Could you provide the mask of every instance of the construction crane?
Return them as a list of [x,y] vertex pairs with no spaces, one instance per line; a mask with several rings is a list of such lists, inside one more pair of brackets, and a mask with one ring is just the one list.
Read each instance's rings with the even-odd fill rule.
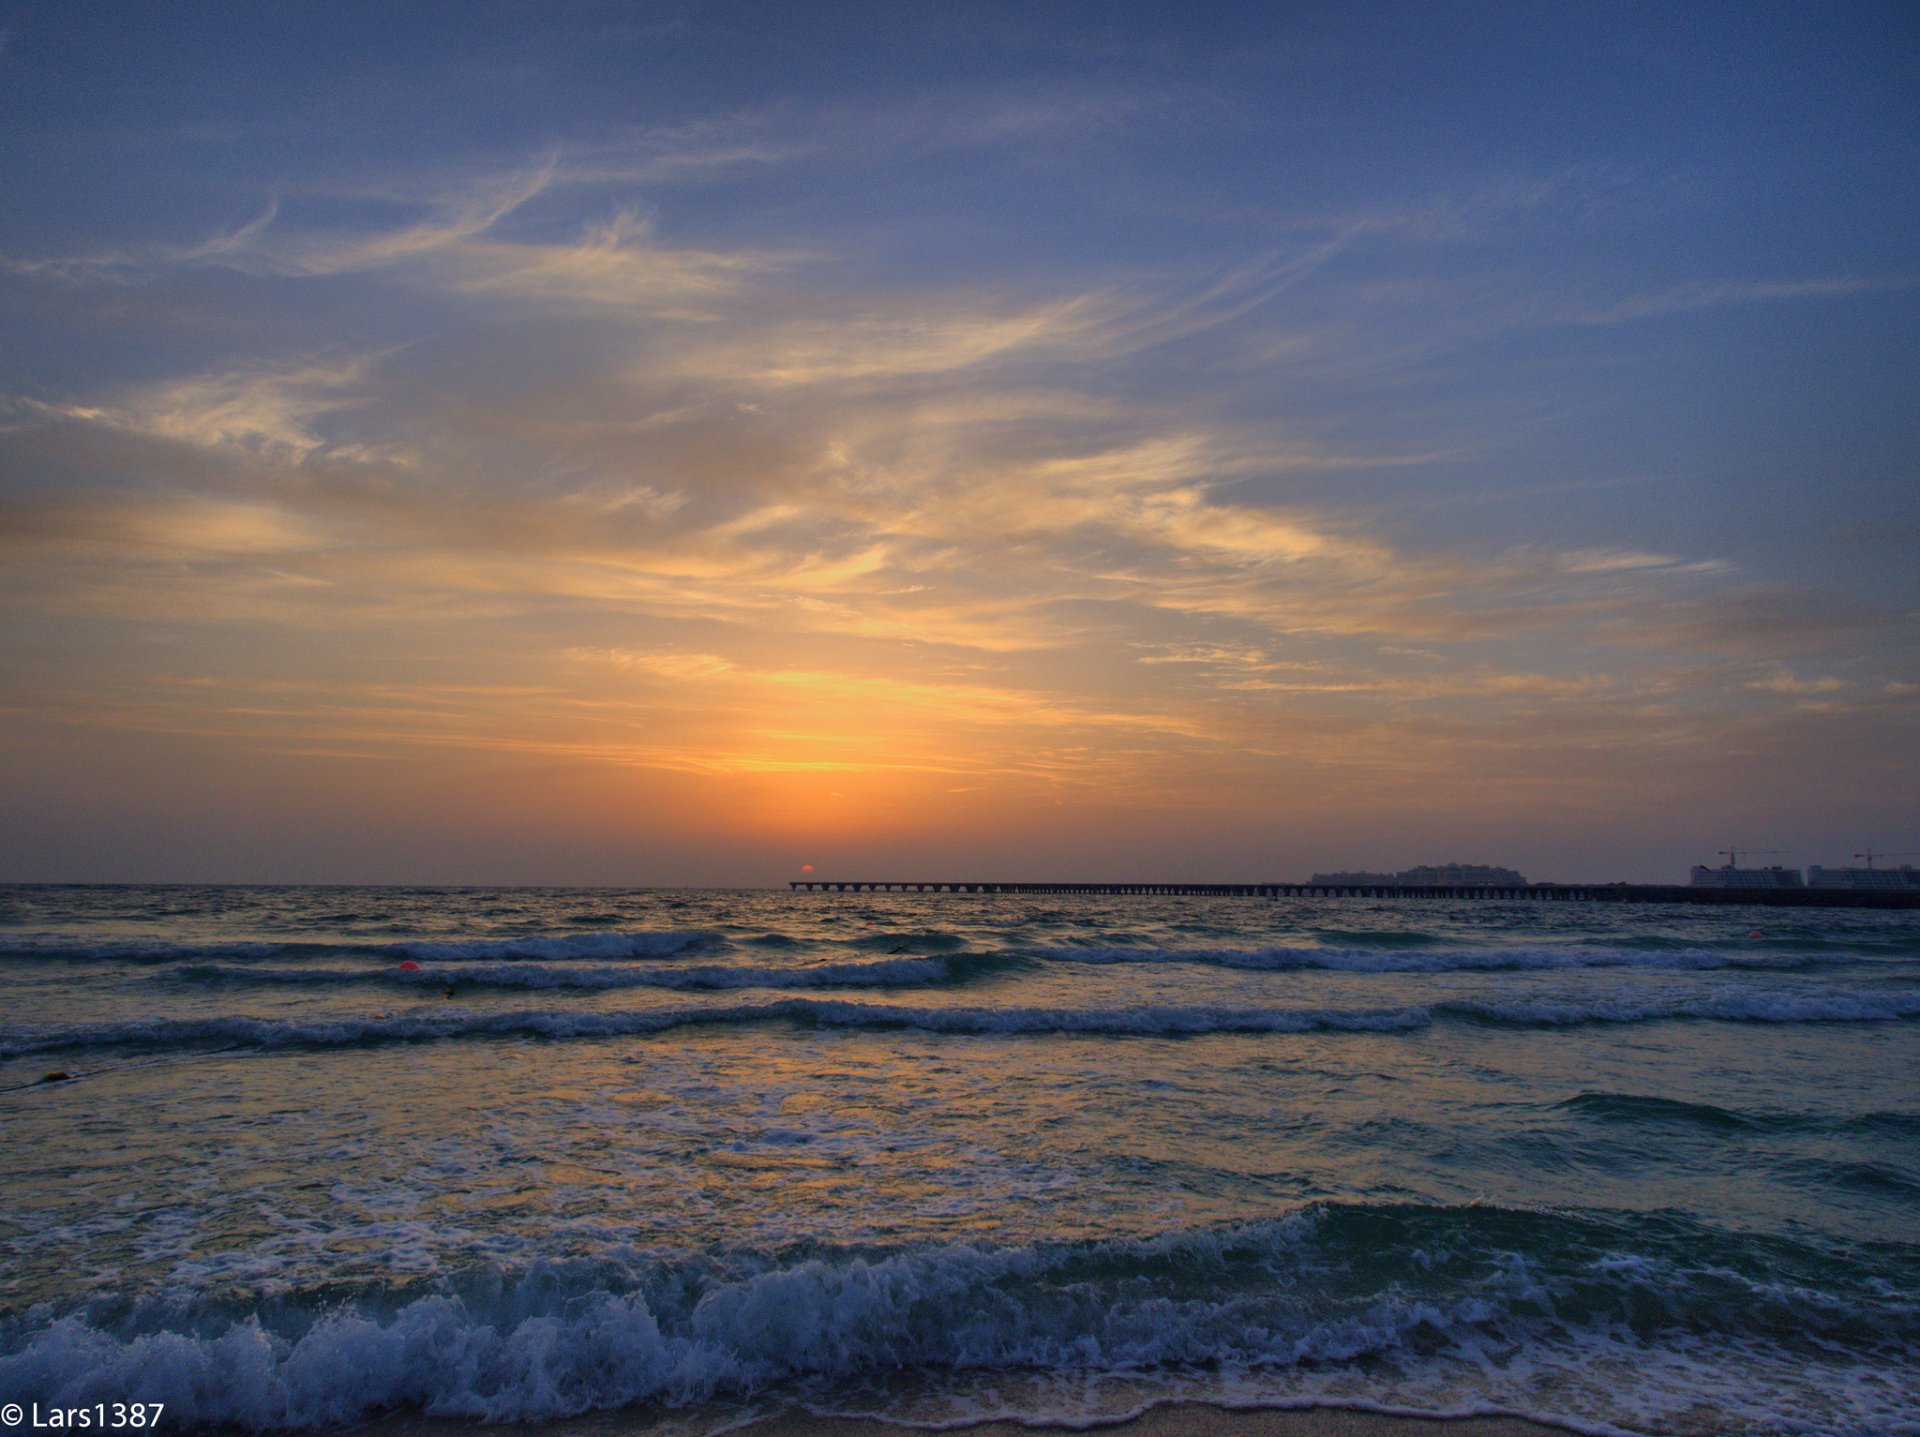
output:
[[[1740,850],[1730,847],[1729,849],[1715,851],[1719,854],[1729,857],[1729,868],[1738,868],[1738,854]],[[1784,851],[1778,850],[1757,850],[1747,849],[1748,855],[1775,855]]]
[[1920,851],[1913,851],[1894,853],[1881,852],[1877,853],[1869,848],[1863,852],[1852,855],[1856,859],[1864,858],[1868,869],[1873,870],[1873,862],[1876,857],[1907,857],[1920,856]]

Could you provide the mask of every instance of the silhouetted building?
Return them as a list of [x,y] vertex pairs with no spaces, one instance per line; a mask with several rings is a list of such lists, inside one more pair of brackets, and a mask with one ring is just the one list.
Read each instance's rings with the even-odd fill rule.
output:
[[1831,868],[1814,865],[1807,869],[1807,886],[1814,888],[1830,888],[1896,890],[1920,889],[1920,870],[1910,865],[1888,868],[1851,867]]
[[1357,872],[1315,873],[1309,882],[1314,884],[1367,886],[1527,887],[1529,881],[1520,873],[1509,868],[1481,865],[1451,863],[1439,865],[1421,865],[1394,873]]
[[1728,865],[1712,869],[1696,864],[1691,870],[1691,887],[1747,888],[1798,888],[1803,886],[1801,871],[1775,865],[1764,868],[1738,868]]

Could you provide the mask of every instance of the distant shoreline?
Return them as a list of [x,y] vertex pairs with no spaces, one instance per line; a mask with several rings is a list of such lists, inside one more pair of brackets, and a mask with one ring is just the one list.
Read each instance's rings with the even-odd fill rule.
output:
[[1824,888],[1734,888],[1714,886],[1632,884],[1623,882],[1585,884],[1540,882],[1522,885],[1280,882],[1255,883],[837,879],[816,877],[788,881],[793,893],[900,893],[926,895],[1183,896],[1274,899],[1285,898],[1359,898],[1491,902],[1644,904],[1816,908],[1920,909],[1920,889]]

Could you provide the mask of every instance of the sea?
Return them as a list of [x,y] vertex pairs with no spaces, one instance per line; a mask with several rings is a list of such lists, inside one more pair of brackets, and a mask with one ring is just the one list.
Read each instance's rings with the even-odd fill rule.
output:
[[1920,913],[1562,902],[469,888],[110,886],[0,888],[0,1401],[49,1407],[163,1402],[162,1431],[315,1429],[421,1414],[473,1421],[542,1420],[620,1408],[668,1433],[714,1433],[773,1412],[866,1415],[942,1429],[994,1417],[1091,1425],[1168,1402],[1536,1416],[1585,1433],[1920,1433]]

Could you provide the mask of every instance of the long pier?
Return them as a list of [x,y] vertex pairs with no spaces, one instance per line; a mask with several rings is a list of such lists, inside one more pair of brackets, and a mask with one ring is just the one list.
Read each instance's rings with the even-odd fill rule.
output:
[[1538,883],[1520,886],[1281,883],[1228,884],[1208,883],[1140,883],[802,879],[789,881],[795,892],[1140,895],[1166,895],[1278,899],[1284,897],[1556,901],[1904,909],[1920,908],[1920,890],[1812,888],[1716,888],[1675,885]]

